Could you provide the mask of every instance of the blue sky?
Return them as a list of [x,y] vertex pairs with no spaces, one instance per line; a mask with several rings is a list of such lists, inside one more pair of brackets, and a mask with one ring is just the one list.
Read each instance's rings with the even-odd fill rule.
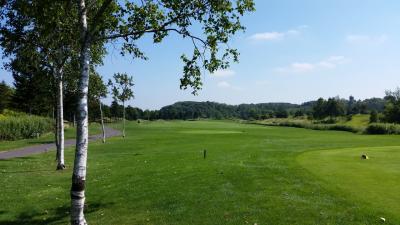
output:
[[[188,100],[201,101],[216,101],[230,104],[272,102],[285,102],[300,103],[322,97],[340,96],[346,98],[351,94],[357,98],[382,97],[386,89],[393,89],[399,86],[400,70],[400,1],[395,0],[256,0],[257,11],[243,18],[243,23],[247,28],[246,33],[240,33],[231,41],[230,45],[239,49],[241,53],[239,64],[233,64],[229,70],[219,71],[212,75],[207,74],[203,77],[204,85],[198,96],[192,96],[189,91],[179,90],[179,80],[182,69],[182,64],[179,57],[182,53],[191,51],[191,41],[179,39],[175,34],[169,37],[161,44],[154,45],[149,39],[141,40],[140,45],[148,57],[149,61],[133,60],[128,57],[123,58],[119,55],[118,46],[109,46],[109,54],[104,61],[105,65],[99,68],[99,72],[107,79],[115,72],[126,72],[133,75],[136,84],[134,88],[135,98],[129,104],[146,109],[156,109],[175,102]],[[0,78],[12,83],[12,79],[8,72],[0,71]]]

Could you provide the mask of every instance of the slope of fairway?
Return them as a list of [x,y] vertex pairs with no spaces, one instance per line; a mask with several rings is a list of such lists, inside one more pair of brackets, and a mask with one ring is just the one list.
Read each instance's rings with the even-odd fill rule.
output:
[[338,123],[341,124],[358,128],[363,128],[367,127],[369,123],[369,119],[370,115],[362,114],[357,114],[352,116],[351,120]]
[[[283,127],[269,127],[231,122],[209,121],[159,121],[155,122],[127,123],[127,135],[125,139],[117,137],[108,140],[106,144],[98,142],[90,143],[88,156],[87,205],[86,214],[89,224],[102,225],[119,224],[140,225],[144,224],[163,225],[207,225],[236,224],[281,225],[348,224],[355,225],[378,224],[380,215],[389,215],[387,224],[400,224],[400,215],[391,215],[392,211],[384,207],[378,208],[368,201],[357,201],[349,192],[332,189],[325,179],[315,175],[300,165],[296,159],[300,154],[312,150],[383,146],[400,146],[400,138],[396,136],[374,136],[358,135],[346,132],[320,131]],[[33,224],[68,224],[69,194],[73,153],[70,148],[66,153],[67,170],[60,172],[55,171],[54,153],[48,153],[23,158],[0,161],[0,225]],[[203,159],[203,149],[207,149],[207,158]]]
[[[330,150],[315,151],[304,153],[298,157],[300,164],[309,170],[318,177],[325,180],[328,188],[336,191],[343,192],[343,196],[348,196],[358,202],[371,205],[371,211],[375,210],[384,209],[383,217],[389,218],[398,217],[400,210],[400,147],[379,147],[357,148]],[[369,160],[361,160],[361,154],[368,154]]]

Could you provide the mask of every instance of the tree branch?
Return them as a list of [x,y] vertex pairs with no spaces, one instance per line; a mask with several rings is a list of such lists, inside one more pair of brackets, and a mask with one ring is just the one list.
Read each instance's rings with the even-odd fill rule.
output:
[[101,38],[96,40],[111,40],[121,38],[126,38],[130,36],[142,35],[143,34],[147,33],[166,32],[173,31],[183,36],[185,36],[189,37],[193,39],[201,42],[206,46],[208,45],[207,41],[201,38],[191,34],[188,32],[183,32],[175,28],[167,28],[163,29],[150,29],[139,31],[131,32],[123,34],[112,34]]

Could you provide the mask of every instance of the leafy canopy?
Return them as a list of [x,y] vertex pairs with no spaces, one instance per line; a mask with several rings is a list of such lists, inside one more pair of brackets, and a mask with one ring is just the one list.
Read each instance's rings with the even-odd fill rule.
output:
[[[89,30],[84,39],[95,42],[107,40],[112,41],[117,39],[122,40],[121,55],[130,54],[135,58],[148,59],[138,46],[137,41],[147,34],[152,34],[153,43],[158,43],[171,33],[176,33],[185,39],[189,39],[193,44],[193,52],[191,56],[182,53],[181,58],[184,64],[180,88],[185,89],[192,86],[194,95],[202,87],[201,74],[202,70],[213,72],[219,69],[226,69],[231,61],[237,62],[239,54],[237,50],[229,46],[228,42],[237,32],[245,29],[240,22],[240,17],[247,12],[255,10],[253,0],[166,0],[120,1],[105,0],[99,9],[91,10],[96,12],[90,20]],[[195,24],[201,27],[199,32],[192,31]],[[111,16],[114,20],[109,19]]]
[[116,73],[113,75],[114,81],[114,82],[110,79],[108,83],[108,84],[111,88],[111,90],[114,100],[117,101],[125,102],[134,97],[134,95],[132,89],[131,89],[134,85],[132,76],[129,76],[125,73]]

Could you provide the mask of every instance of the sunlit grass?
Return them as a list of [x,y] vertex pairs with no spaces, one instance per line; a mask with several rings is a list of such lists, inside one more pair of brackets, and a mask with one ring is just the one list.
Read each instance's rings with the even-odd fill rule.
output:
[[[221,224],[291,224],[350,224],[354,225],[377,224],[381,215],[387,216],[387,224],[400,224],[400,215],[392,213],[392,209],[375,205],[371,201],[385,201],[376,198],[385,194],[381,191],[390,189],[368,189],[368,193],[375,199],[354,197],[353,192],[341,187],[340,181],[359,177],[355,170],[343,177],[339,174],[333,174],[335,182],[331,182],[315,173],[296,159],[302,154],[309,151],[345,148],[358,148],[400,145],[400,138],[396,136],[372,136],[353,134],[348,132],[320,131],[282,127],[268,127],[228,122],[207,121],[189,122],[176,121],[172,122],[160,121],[142,123],[132,122],[127,124],[127,138],[114,137],[108,140],[106,144],[95,142],[90,144],[87,183],[87,207],[86,214],[89,224],[152,224],[156,225],[165,224],[183,225],[194,224],[210,225]],[[19,159],[0,161],[0,182],[2,186],[0,194],[0,224],[68,224],[69,194],[73,153],[71,149],[66,151],[67,170],[60,172],[55,171],[54,155],[47,153]],[[396,179],[387,184],[400,186],[400,179]],[[315,163],[323,168],[325,163],[311,160],[310,164]],[[379,167],[385,167],[385,163],[374,165],[378,175]],[[394,187],[392,195],[399,195],[398,190]],[[203,150],[207,150],[207,155],[204,160]],[[375,158],[371,148],[371,161]]]

